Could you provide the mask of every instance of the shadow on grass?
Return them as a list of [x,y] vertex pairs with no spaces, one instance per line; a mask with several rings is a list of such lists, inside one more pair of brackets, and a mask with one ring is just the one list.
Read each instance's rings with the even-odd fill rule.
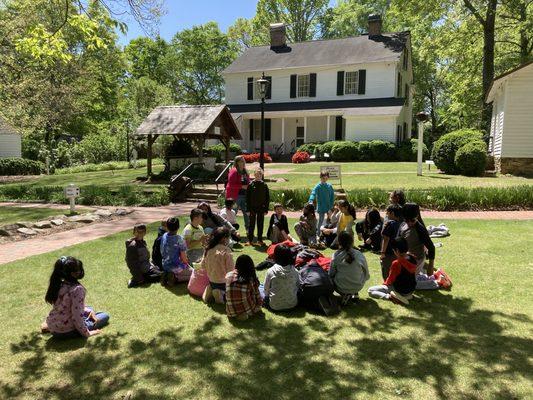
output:
[[[27,336],[10,348],[13,354],[25,355],[15,369],[16,383],[0,385],[0,397],[14,399],[27,396],[63,399],[108,399],[123,398],[129,392],[134,399],[214,398],[247,399],[346,399],[360,396],[410,395],[417,384],[431,387],[439,400],[454,397],[469,399],[483,398],[487,391],[494,397],[513,397],[513,381],[518,378],[532,379],[532,371],[530,359],[533,339],[506,333],[504,328],[514,321],[530,324],[532,320],[526,315],[517,313],[509,315],[473,308],[472,300],[438,292],[427,292],[410,306],[413,312],[401,315],[389,308],[381,308],[382,302],[362,298],[359,304],[346,307],[339,316],[332,318],[309,316],[304,323],[290,318],[282,321],[270,318],[254,318],[244,322],[232,321],[228,332],[222,331],[224,316],[214,315],[190,333],[179,327],[156,332],[151,340],[127,340],[124,334],[104,334],[86,341],[79,340],[56,342],[37,334]],[[46,379],[48,372],[46,365],[49,351],[65,353],[62,363],[53,367],[60,370],[61,380]],[[457,366],[465,367],[465,362],[470,365],[467,378],[461,376]],[[383,384],[382,377],[394,378],[394,388]],[[286,315],[296,317],[306,312],[298,310]],[[455,384],[460,379],[461,392],[457,394]],[[75,351],[84,345],[84,351]]]

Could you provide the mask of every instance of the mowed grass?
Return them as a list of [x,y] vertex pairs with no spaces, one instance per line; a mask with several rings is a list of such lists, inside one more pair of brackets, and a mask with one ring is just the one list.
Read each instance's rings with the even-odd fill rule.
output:
[[[136,169],[128,169],[108,171],[86,172],[58,175],[42,175],[38,177],[30,177],[26,180],[13,183],[15,185],[25,184],[35,186],[65,186],[71,183],[81,186],[88,185],[121,186],[121,185],[136,184],[136,178],[146,176],[146,168],[138,168]],[[164,169],[164,165],[155,165],[153,168],[154,173],[159,173]]]
[[[273,172],[267,176],[273,179],[284,178],[286,182],[270,182],[269,187],[273,189],[281,189],[289,187],[293,189],[310,189],[309,183],[313,176],[315,180],[319,182],[320,165],[341,165],[342,187],[347,190],[354,189],[365,189],[372,188],[390,190],[398,188],[409,189],[423,189],[447,186],[472,187],[505,187],[519,185],[533,185],[533,179],[523,177],[507,176],[485,177],[469,177],[457,175],[448,175],[437,172],[434,166],[428,171],[427,166],[423,166],[423,176],[417,176],[417,168],[416,163],[400,162],[367,163],[362,161],[352,163],[313,163],[296,165],[292,164],[267,164],[266,170]],[[338,185],[339,181],[332,181],[331,183]]]
[[[533,335],[532,324],[533,300],[527,278],[532,268],[533,251],[529,243],[533,233],[531,221],[448,220],[452,237],[440,239],[444,246],[437,249],[437,266],[445,266],[455,283],[452,292],[421,292],[408,308],[370,299],[363,290],[361,304],[346,307],[339,316],[329,318],[299,309],[285,313],[266,312],[265,318],[242,322],[228,321],[223,307],[206,305],[188,295],[184,284],[171,291],[155,285],[145,288],[127,289],[128,270],[124,264],[124,240],[129,236],[127,232],[6,265],[0,266],[1,319],[4,327],[0,332],[0,399],[122,399],[130,393],[132,399],[390,399],[404,398],[427,399],[456,399],[531,398]],[[49,309],[43,299],[52,265],[56,258],[66,253],[84,260],[86,275],[83,282],[88,291],[87,304],[111,313],[111,322],[102,335],[85,340],[58,341],[37,332]],[[377,255],[367,254],[372,276],[367,286],[381,283]],[[250,254],[257,263],[266,257],[256,249],[235,250],[235,255]],[[156,225],[151,225],[148,242],[153,243]]]
[[[489,186],[502,187],[533,184],[533,179],[529,178],[509,176],[485,177],[470,177],[440,174],[433,166],[430,172],[424,164],[424,175],[420,177],[416,176],[416,163],[404,162],[382,162],[318,163],[298,164],[280,163],[266,164],[267,176],[275,179],[284,178],[286,182],[269,182],[269,188],[279,190],[288,188],[295,189],[310,189],[318,179],[321,165],[342,165],[342,184],[345,190],[374,188],[390,190],[398,188],[409,189],[448,186],[473,187]],[[146,175],[146,168],[138,168],[110,171],[88,172],[59,175],[43,175],[37,178],[33,177],[25,181],[14,183],[16,185],[45,186],[65,186],[71,183],[82,186],[89,185],[119,186],[140,184],[135,178]],[[163,169],[163,165],[155,165],[153,173],[158,173]],[[254,166],[250,165],[249,169],[252,174]]]
[[[50,217],[64,214],[70,212],[67,210],[62,210],[46,208],[26,207],[18,207],[4,206],[0,208],[0,226],[10,224],[21,221],[26,222],[35,222]],[[77,212],[83,212],[83,209],[77,209]]]

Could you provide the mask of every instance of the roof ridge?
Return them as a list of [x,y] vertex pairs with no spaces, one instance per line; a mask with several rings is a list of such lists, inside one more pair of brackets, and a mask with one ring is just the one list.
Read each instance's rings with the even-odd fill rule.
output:
[[161,105],[156,107],[159,108],[197,108],[206,107],[204,108],[211,107],[217,107],[224,106],[224,104],[214,104],[212,105]]
[[[313,43],[319,42],[332,41],[361,38],[370,35],[367,33],[359,35],[342,37],[343,38],[338,38],[324,39],[326,38],[318,39],[314,39],[303,41],[286,43],[288,47],[292,44]],[[381,33],[382,36],[398,34],[406,34],[406,33],[410,34],[410,30],[404,30],[406,31],[386,32]],[[266,47],[270,48],[271,47],[270,43],[265,45],[251,46],[248,48],[255,48]]]

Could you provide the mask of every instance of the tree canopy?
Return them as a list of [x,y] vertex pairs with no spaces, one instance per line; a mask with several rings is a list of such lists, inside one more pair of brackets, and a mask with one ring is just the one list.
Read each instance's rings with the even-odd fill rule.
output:
[[[157,35],[157,23],[164,8],[163,0],[69,0],[52,2],[45,0],[0,0],[0,108],[2,115],[23,132],[25,154],[38,158],[67,143],[79,142],[95,135],[109,135],[119,141],[117,148],[124,148],[125,132],[130,131],[158,104],[212,104],[224,101],[224,82],[220,72],[248,47],[269,43],[269,23],[285,22],[289,41],[338,38],[366,34],[368,14],[382,14],[384,31],[393,32],[409,30],[411,34],[412,56],[415,79],[414,110],[427,110],[431,116],[431,129],[428,136],[428,145],[442,134],[454,129],[468,127],[486,130],[489,111],[483,100],[494,76],[533,59],[533,0],[339,0],[332,6],[328,0],[258,0],[255,16],[250,19],[238,18],[226,33],[221,31],[215,21],[178,31],[169,42]],[[119,35],[127,30],[124,18],[131,15],[145,30],[146,36],[133,39],[125,47],[119,46]],[[38,153],[35,148],[47,150]]]

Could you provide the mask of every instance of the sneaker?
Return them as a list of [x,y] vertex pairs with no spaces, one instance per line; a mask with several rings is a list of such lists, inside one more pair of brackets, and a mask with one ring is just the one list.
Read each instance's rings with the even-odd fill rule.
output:
[[131,278],[128,282],[127,287],[129,288],[133,288],[138,286],[138,283],[136,282],[132,279]]
[[350,300],[352,303],[357,304],[360,302],[360,299],[358,294],[356,294],[351,296]]
[[452,283],[447,274],[444,273],[440,275],[440,276],[437,280],[437,282],[440,287],[441,288],[447,290],[451,290],[452,284]]
[[249,241],[248,241],[243,245],[246,246],[253,246],[253,243]]
[[266,247],[266,244],[261,240],[257,242],[257,245],[262,247]]
[[346,306],[348,304],[352,297],[352,295],[348,294],[344,294],[346,295],[342,295],[341,300],[341,306]]
[[390,295],[390,299],[393,303],[398,304],[405,305],[409,304],[409,300],[407,298],[400,294],[394,291],[391,291]]

